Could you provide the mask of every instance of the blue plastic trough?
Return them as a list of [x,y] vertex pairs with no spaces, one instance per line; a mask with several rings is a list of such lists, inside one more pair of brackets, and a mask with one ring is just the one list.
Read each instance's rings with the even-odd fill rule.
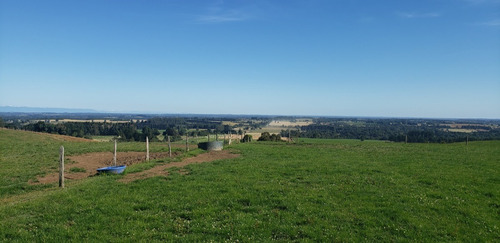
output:
[[97,169],[98,172],[101,173],[109,173],[120,174],[125,170],[126,166],[127,165],[122,165],[120,166],[115,166],[105,167]]

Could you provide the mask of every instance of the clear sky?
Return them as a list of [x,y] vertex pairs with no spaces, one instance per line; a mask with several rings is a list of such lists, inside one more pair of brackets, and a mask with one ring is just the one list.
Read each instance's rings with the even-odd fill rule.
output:
[[114,0],[55,1],[49,0],[0,0],[0,106],[56,107],[61,108],[87,108],[101,111],[175,113],[354,116],[464,118],[500,118],[500,0],[274,0],[205,0],[201,1],[177,0],[148,1]]

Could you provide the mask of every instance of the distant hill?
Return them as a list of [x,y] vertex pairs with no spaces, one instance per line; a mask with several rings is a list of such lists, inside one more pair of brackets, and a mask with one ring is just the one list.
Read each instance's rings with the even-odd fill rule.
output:
[[4,106],[0,106],[0,112],[16,113],[98,113],[98,111],[90,109],[79,109],[59,108],[50,108],[30,107],[26,107]]

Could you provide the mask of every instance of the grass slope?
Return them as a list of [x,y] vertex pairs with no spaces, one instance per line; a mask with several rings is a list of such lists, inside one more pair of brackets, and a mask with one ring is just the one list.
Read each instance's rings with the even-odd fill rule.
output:
[[[500,241],[500,186],[500,141],[470,143],[467,147],[463,144],[404,144],[367,141],[363,142],[347,140],[306,140],[301,144],[269,143],[240,144],[232,146],[243,154],[240,158],[187,166],[190,174],[182,175],[173,172],[169,177],[156,177],[125,184],[116,181],[122,176],[97,176],[69,186],[63,190],[37,190],[26,200],[14,201],[0,206],[0,240],[44,241],[75,240],[121,241],[126,240],[246,241],[265,240],[366,241]],[[42,138],[26,141],[41,147],[45,146]]]

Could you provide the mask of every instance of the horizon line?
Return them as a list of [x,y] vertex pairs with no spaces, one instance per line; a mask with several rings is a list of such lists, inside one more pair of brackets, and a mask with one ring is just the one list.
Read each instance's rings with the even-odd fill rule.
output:
[[[175,113],[159,112],[127,111],[105,111],[92,109],[78,108],[51,108],[47,107],[7,106],[0,106],[0,114],[5,113],[34,114],[51,114],[55,115],[72,114],[84,114],[91,115],[104,114],[131,115],[170,116],[214,116],[218,117],[231,116],[242,116],[246,117],[253,116],[278,118],[283,117],[306,118],[350,118],[373,119],[422,119],[445,120],[500,120],[500,118],[470,117],[447,117],[403,116],[391,116],[377,115],[373,116],[361,115],[313,115],[291,114],[287,115],[283,114],[260,114],[226,113]],[[5,111],[1,108],[9,108],[34,109],[30,111]],[[43,111],[45,109],[48,111]],[[39,111],[35,110],[39,109]]]

